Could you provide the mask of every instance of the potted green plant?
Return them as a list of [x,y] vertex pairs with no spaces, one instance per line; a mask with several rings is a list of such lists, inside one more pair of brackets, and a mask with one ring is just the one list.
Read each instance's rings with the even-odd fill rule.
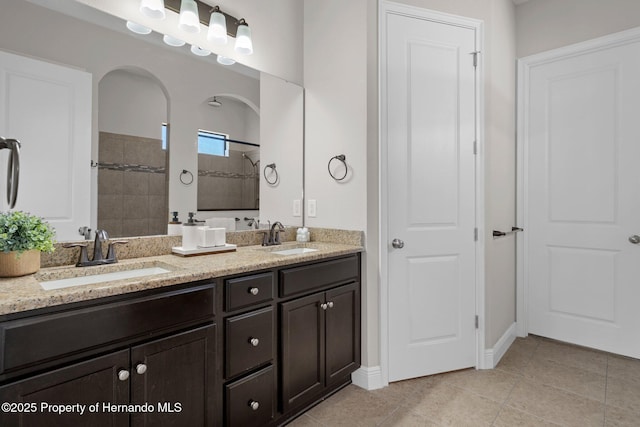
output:
[[35,273],[40,269],[40,252],[54,252],[54,239],[55,233],[52,227],[40,217],[20,211],[0,212],[0,277],[15,277]]

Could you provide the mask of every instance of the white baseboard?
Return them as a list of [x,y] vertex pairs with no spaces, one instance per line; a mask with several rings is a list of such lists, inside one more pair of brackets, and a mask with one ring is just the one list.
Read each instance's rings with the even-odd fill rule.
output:
[[380,366],[369,367],[361,366],[360,368],[351,374],[352,382],[355,385],[366,390],[373,390],[383,388],[381,370]]
[[516,323],[514,322],[505,332],[492,349],[486,349],[484,360],[483,369],[492,369],[496,367],[499,362],[516,338]]

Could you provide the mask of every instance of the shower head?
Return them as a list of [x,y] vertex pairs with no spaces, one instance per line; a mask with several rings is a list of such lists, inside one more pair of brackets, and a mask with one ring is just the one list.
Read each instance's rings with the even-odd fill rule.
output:
[[222,105],[223,104],[219,101],[218,101],[216,97],[214,95],[213,99],[208,101],[208,105],[214,107],[221,107]]

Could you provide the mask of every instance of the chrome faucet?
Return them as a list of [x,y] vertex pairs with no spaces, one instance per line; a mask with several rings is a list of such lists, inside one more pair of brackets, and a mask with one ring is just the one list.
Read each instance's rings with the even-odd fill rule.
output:
[[285,232],[285,227],[277,220],[270,228],[268,236],[267,245],[263,241],[263,246],[279,245],[281,244],[280,237],[280,232]]
[[[76,265],[78,267],[92,266],[116,263],[118,261],[115,252],[115,245],[129,243],[125,240],[119,240],[109,241],[108,233],[104,230],[97,230],[95,237],[93,258],[89,260],[87,252],[88,242],[65,244],[64,248],[80,247],[79,259]],[[107,258],[104,258],[102,246],[104,242],[109,242]]]

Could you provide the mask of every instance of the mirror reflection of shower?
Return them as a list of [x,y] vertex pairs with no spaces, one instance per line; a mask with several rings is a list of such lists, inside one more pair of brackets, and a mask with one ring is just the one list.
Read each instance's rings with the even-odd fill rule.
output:
[[253,169],[252,173],[253,185],[253,193],[255,196],[255,202],[254,207],[258,210],[260,205],[259,188],[259,166],[260,160],[258,159],[254,162],[245,151],[241,154],[243,158],[249,161]]

